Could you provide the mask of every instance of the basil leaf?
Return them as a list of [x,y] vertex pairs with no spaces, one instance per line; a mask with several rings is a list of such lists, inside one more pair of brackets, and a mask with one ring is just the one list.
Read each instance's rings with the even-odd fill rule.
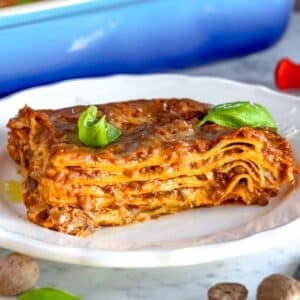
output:
[[246,101],[239,102],[235,102],[227,103],[215,106],[209,109],[207,115],[200,121],[198,125],[199,127],[209,121],[225,127],[232,127],[236,128],[246,126],[257,128],[269,128],[277,130],[277,126],[274,120],[266,108],[259,104]]
[[98,121],[97,116],[97,106],[89,106],[86,110],[82,112],[79,118],[78,123],[79,140],[84,144],[88,146],[95,147],[103,147],[113,142],[119,138],[121,134],[121,130],[113,126],[113,125],[106,121],[106,117],[104,114]]
[[33,0],[18,0],[17,3],[17,4],[22,5],[22,4],[26,4],[34,2]]
[[36,288],[38,289],[33,289],[28,291],[24,293],[18,297],[18,300],[68,300],[80,300],[80,298],[76,296],[74,296],[61,290],[56,289],[52,288]]

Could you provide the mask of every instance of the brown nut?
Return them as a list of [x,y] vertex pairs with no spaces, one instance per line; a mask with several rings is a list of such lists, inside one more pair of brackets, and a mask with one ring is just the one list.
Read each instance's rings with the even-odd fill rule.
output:
[[246,300],[248,295],[248,291],[246,287],[244,285],[237,283],[218,283],[209,288],[208,293],[208,300]]
[[27,290],[32,288],[36,283],[38,279],[39,275],[39,267],[37,263],[33,258],[17,253],[12,253],[3,259],[0,264],[0,295],[5,296],[14,296],[19,294]]
[[259,285],[257,291],[257,300],[291,300],[300,299],[300,283],[294,279],[290,277],[280,274],[273,274],[263,279],[263,280]]

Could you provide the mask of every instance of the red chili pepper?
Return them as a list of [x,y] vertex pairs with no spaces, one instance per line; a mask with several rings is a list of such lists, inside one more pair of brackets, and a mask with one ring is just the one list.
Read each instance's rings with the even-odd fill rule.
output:
[[300,64],[297,64],[289,59],[290,58],[282,58],[278,63],[275,70],[275,81],[277,88],[282,90],[293,89],[300,89]]

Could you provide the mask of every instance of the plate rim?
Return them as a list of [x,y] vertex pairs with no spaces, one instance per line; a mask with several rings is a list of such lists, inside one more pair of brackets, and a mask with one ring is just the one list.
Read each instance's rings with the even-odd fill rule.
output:
[[[280,243],[291,237],[289,233],[300,224],[300,217],[284,225],[248,236],[232,241],[213,244],[170,249],[136,250],[112,250],[88,249],[88,255],[83,253],[87,248],[77,247],[69,247],[52,244],[32,238],[0,228],[0,247],[20,252],[40,258],[55,261],[74,264],[103,267],[134,268],[179,266],[198,264],[252,253],[265,250],[275,245],[279,242],[275,237],[280,236]],[[17,98],[33,91],[47,89],[54,86],[77,83],[82,81],[141,80],[158,79],[156,80],[177,79],[200,81],[206,80],[213,81],[217,81],[221,84],[229,85],[232,87],[237,86],[252,90],[257,89],[265,93],[286,97],[291,100],[299,102],[300,97],[279,92],[261,85],[245,83],[219,77],[207,76],[194,76],[164,73],[166,74],[136,75],[116,75],[104,77],[69,80],[28,89],[11,95],[7,97],[0,99],[0,109],[9,102],[13,102]],[[225,253],[221,251],[225,244],[227,247]],[[234,251],[230,251],[238,248],[240,252]],[[297,230],[293,230],[294,238]],[[300,238],[300,234],[296,235]],[[201,255],[205,252],[205,256]]]
[[[285,225],[272,229],[260,232],[248,237],[243,238],[233,241],[214,244],[165,250],[100,250],[88,249],[88,256],[83,254],[85,248],[60,246],[37,240],[25,237],[19,234],[0,229],[0,246],[6,249],[23,253],[34,257],[51,261],[78,265],[89,266],[115,268],[148,268],[167,267],[186,266],[211,262],[260,252],[283,243],[292,241],[289,232],[299,229],[300,222],[300,218]],[[224,245],[226,245],[226,253],[219,250],[224,250]],[[300,239],[299,232],[296,237]],[[278,235],[281,239],[278,243]],[[256,247],[251,247],[254,243]],[[266,239],[266,235],[270,236]],[[6,236],[7,240],[3,240]],[[235,251],[239,248],[239,252]],[[205,253],[205,257],[201,256]],[[296,239],[294,234],[293,239]]]

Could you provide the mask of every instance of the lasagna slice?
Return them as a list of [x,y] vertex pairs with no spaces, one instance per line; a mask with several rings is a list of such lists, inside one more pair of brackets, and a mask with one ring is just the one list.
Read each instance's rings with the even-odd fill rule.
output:
[[20,166],[20,171],[23,177],[23,198],[28,211],[28,220],[48,228],[78,236],[86,235],[98,227],[134,223],[195,207],[220,205],[226,203],[241,203],[247,205],[265,205],[270,197],[275,196],[282,185],[294,181],[295,167],[291,149],[287,141],[273,130],[265,129],[255,129],[250,127],[228,128],[209,123],[201,127],[196,125],[207,113],[209,105],[186,99],[153,99],[98,105],[98,117],[104,114],[109,122],[122,131],[121,137],[115,142],[105,147],[87,147],[78,140],[77,120],[86,106],[78,106],[56,110],[35,110],[25,106],[8,124],[9,132],[8,151],[10,155]]

